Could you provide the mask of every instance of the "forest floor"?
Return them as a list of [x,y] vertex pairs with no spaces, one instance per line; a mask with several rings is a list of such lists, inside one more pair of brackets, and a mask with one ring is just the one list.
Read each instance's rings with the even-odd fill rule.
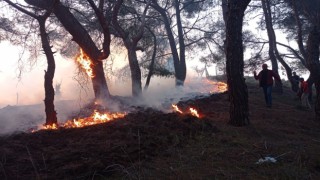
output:
[[193,116],[174,113],[165,113],[152,109],[145,109],[128,114],[125,118],[116,120],[106,123],[77,129],[43,130],[32,133],[21,133],[0,136],[0,179],[320,179],[320,122],[316,122],[314,118],[314,112],[301,108],[299,100],[289,88],[285,88],[282,95],[273,92],[273,107],[268,109],[265,105],[262,92],[256,83],[248,83],[250,117],[251,125],[243,127],[234,127],[228,124],[229,114],[229,105],[227,93],[214,94],[209,97],[195,99],[177,103],[182,108],[192,106],[199,110],[202,117],[199,119]]

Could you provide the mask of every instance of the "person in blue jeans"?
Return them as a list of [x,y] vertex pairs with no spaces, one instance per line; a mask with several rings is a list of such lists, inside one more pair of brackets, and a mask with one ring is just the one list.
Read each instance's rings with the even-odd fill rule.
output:
[[252,72],[254,73],[254,78],[257,80],[259,80],[259,84],[263,89],[265,100],[267,107],[272,107],[272,95],[273,79],[280,81],[281,84],[281,80],[278,74],[274,73],[273,71],[268,69],[268,65],[267,64],[263,64],[262,66],[262,70],[257,75],[256,71]]

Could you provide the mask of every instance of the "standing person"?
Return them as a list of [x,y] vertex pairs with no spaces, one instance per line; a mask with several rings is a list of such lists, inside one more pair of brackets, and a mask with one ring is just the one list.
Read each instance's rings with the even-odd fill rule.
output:
[[294,84],[292,87],[292,90],[297,93],[298,93],[299,89],[299,87],[300,77],[295,73],[297,72],[292,72],[292,80]]
[[267,64],[263,64],[262,67],[262,69],[257,76],[256,71],[252,72],[254,73],[254,78],[257,80],[259,80],[259,84],[263,89],[264,94],[265,98],[266,105],[271,108],[272,106],[272,96],[273,78],[274,78],[279,81],[280,81],[281,84],[281,80],[279,76],[271,70],[269,70]]
[[308,97],[310,92],[309,90],[309,86],[307,81],[304,81],[304,78],[300,78],[300,84],[302,93],[301,98],[301,103],[304,108],[312,109],[311,108],[311,106],[309,102],[309,98]]

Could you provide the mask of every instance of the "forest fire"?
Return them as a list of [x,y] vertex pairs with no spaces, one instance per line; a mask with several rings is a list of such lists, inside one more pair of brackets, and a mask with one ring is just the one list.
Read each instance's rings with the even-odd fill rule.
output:
[[191,115],[196,116],[194,117],[200,118],[200,117],[196,109],[192,108],[189,108]]
[[177,105],[172,104],[172,108],[175,109],[173,110],[182,114],[184,113],[179,109]]
[[100,113],[95,110],[93,114],[89,117],[85,118],[81,118],[77,119],[69,120],[62,126],[65,128],[79,128],[81,127],[88,126],[96,124],[104,123],[115,119],[122,118],[127,114],[123,113]]
[[57,124],[54,124],[50,125],[44,125],[43,129],[58,129],[58,125]]
[[198,112],[195,108],[192,108],[190,107],[188,112],[184,112],[181,110],[180,110],[178,106],[174,104],[172,104],[172,107],[174,111],[179,113],[182,114],[191,114],[191,115],[196,117],[199,118],[200,118],[200,116]]
[[94,75],[91,67],[93,64],[88,56],[84,53],[82,49],[80,49],[80,54],[76,57],[76,61],[78,62],[82,69],[84,69],[89,77],[92,78],[94,77]]
[[[216,85],[218,89],[218,92],[224,92],[228,90],[228,87],[226,83],[219,81],[213,81],[207,80],[207,81],[209,84]],[[216,93],[216,91],[210,91],[210,93]]]
[[[66,121],[64,124],[58,124],[60,125],[55,124],[51,125],[45,125],[41,128],[47,130],[56,130],[60,128],[79,128],[92,125],[103,123],[110,121],[115,119],[122,118],[127,114],[125,113],[118,113],[120,112],[114,113],[101,113],[96,110],[95,110],[91,116],[89,117],[75,119]],[[36,131],[31,131],[34,132]]]

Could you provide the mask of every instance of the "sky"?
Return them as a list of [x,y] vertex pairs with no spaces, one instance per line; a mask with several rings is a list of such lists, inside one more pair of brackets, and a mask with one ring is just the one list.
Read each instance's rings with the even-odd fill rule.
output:
[[[24,65],[25,69],[22,73],[21,79],[18,78],[19,73],[18,62],[20,52],[18,47],[14,47],[7,42],[0,42],[0,52],[1,56],[0,65],[0,108],[7,105],[20,105],[40,103],[44,98],[44,70],[46,70],[46,63],[45,58],[40,58],[31,70],[28,65]],[[76,84],[73,79],[75,66],[73,61],[64,59],[56,55],[56,72],[54,80],[54,84],[62,82],[62,88],[69,86],[75,86]],[[72,92],[65,91],[64,94],[65,97],[75,98]]]

